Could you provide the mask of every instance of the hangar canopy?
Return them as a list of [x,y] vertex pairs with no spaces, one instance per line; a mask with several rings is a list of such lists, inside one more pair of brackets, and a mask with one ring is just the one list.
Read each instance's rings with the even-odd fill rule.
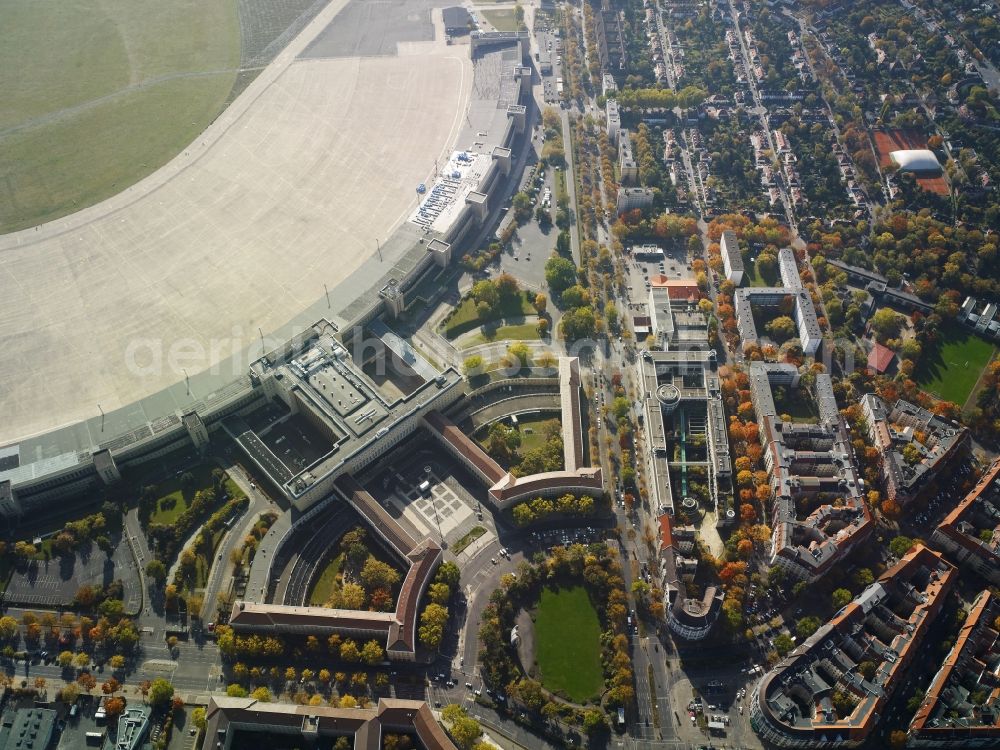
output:
[[910,150],[898,150],[890,153],[890,158],[902,171],[939,174],[942,170],[941,166],[933,152],[927,149],[914,149]]

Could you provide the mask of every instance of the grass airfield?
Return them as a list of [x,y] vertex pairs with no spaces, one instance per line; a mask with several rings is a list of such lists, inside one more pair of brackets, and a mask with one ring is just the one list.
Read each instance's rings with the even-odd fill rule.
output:
[[375,238],[385,240],[416,204],[415,186],[429,178],[435,161],[451,150],[461,130],[473,78],[467,46],[446,46],[439,28],[435,41],[401,43],[395,55],[300,58],[299,53],[331,23],[347,1],[333,0],[218,117],[160,169],[99,203],[43,225],[0,236],[0,343],[8,356],[0,374],[4,418],[0,444],[86,418],[130,404],[225,360],[258,340],[258,327],[266,334],[284,325],[375,254]]
[[77,0],[71,4],[49,0],[0,0],[0,120],[0,234],[34,226],[100,202],[155,171],[178,153],[216,118],[225,106],[239,68],[241,51],[239,20],[235,0]]

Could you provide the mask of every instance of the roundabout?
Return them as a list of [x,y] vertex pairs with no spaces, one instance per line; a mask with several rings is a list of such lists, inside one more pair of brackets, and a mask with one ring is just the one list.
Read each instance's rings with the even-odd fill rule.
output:
[[482,614],[479,631],[481,674],[487,689],[507,695],[512,707],[545,722],[561,724],[567,731],[582,725],[589,735],[606,728],[605,713],[627,708],[635,699],[635,683],[629,637],[635,625],[634,614],[627,609],[627,598],[618,547],[612,543],[558,545],[533,558],[535,564],[520,563],[515,574],[502,575]]

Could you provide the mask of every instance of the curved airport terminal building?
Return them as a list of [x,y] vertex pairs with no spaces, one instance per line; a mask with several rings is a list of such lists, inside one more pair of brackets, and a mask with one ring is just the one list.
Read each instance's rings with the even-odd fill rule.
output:
[[[332,491],[334,480],[371,463],[423,424],[428,413],[445,409],[464,393],[462,378],[452,367],[430,364],[384,324],[439,287],[435,280],[447,271],[457,249],[477,241],[499,215],[522,145],[530,137],[531,83],[526,32],[476,33],[470,44],[472,81],[457,141],[444,163],[435,162],[434,175],[418,185],[397,186],[400,190],[417,191],[417,204],[371,256],[333,288],[277,330],[257,330],[252,343],[232,358],[250,363],[234,373],[214,362],[205,372],[184,372],[177,383],[114,411],[97,405],[93,417],[0,446],[0,515],[12,526],[25,515],[42,513],[55,499],[78,497],[92,488],[117,482],[122,472],[183,448],[205,449],[214,433],[226,432],[298,510],[304,510]],[[262,409],[284,418],[305,419],[324,440],[325,447],[305,465],[286,465],[267,444],[272,424],[257,415]],[[388,394],[364,372],[366,363],[388,352],[409,368],[414,385],[405,393]],[[92,353],[89,367],[99,370],[105,367],[100,351]],[[161,333],[152,329],[138,333],[155,337]],[[53,428],[61,422],[60,415],[52,414]]]

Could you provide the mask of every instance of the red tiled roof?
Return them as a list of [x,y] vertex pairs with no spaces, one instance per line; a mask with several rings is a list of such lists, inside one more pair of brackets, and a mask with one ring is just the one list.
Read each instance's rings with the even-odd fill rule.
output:
[[384,535],[387,541],[401,557],[407,557],[418,544],[395,520],[349,473],[338,478],[336,483],[338,488],[347,497],[351,504],[368,522],[379,533]]
[[578,489],[593,490],[598,493],[603,491],[602,473],[599,467],[579,468],[576,472],[561,471],[547,472],[516,478],[509,474],[502,480],[489,489],[489,495],[496,502],[501,504],[510,500],[531,495],[537,495],[562,488],[568,493]]
[[337,487],[372,527],[388,541],[410,563],[401,587],[394,613],[371,612],[235,602],[230,622],[236,629],[274,629],[280,631],[295,627],[308,626],[337,630],[366,630],[386,633],[386,650],[392,652],[413,652],[416,647],[416,629],[420,599],[441,560],[442,548],[429,537],[418,544],[406,532],[351,475],[345,474],[337,480]]
[[979,594],[961,629],[955,643],[928,689],[921,705],[910,722],[910,733],[928,732],[927,737],[945,737],[956,734],[966,738],[990,736],[1000,737],[1000,726],[993,724],[986,725],[953,727],[948,725],[937,726],[929,724],[936,705],[942,694],[949,684],[952,672],[960,670],[963,664],[963,651],[968,647],[971,653],[977,646],[975,634],[980,627],[990,628],[991,624],[984,616],[985,612],[990,611],[992,594],[988,589]]
[[482,450],[479,445],[450,420],[439,412],[433,410],[424,415],[425,422],[465,456],[474,466],[494,483],[499,481],[505,477],[507,472],[500,467],[498,463]]
[[673,546],[673,539],[671,523],[669,515],[665,513],[659,517],[660,535],[660,543],[661,549],[666,549]]
[[982,494],[1000,474],[1000,458],[993,463],[963,500],[941,521],[938,528],[950,530],[955,527],[968,510],[971,505],[977,501]]
[[667,288],[669,296],[673,299],[686,299],[700,296],[700,291],[696,282],[692,279],[671,279],[666,276],[658,274],[650,277],[650,283],[651,287],[660,288]]
[[322,738],[345,733],[354,733],[354,747],[363,750],[378,750],[382,745],[382,735],[384,730],[414,733],[420,745],[428,750],[455,750],[455,746],[435,719],[426,701],[379,698],[377,705],[366,708],[343,709],[324,706],[305,706],[276,703],[261,703],[249,698],[240,699],[223,696],[211,696],[207,710],[208,728],[206,746],[215,746],[216,738],[227,733],[235,725],[246,731],[268,731],[270,726],[281,726],[294,732],[317,732]]
[[411,563],[402,585],[396,608],[397,627],[390,628],[388,648],[395,650],[414,651],[416,647],[416,629],[418,617],[418,610],[420,599],[440,563],[442,552],[441,547],[430,539],[425,539],[409,556]]
[[868,367],[878,373],[884,373],[892,363],[895,357],[895,353],[890,349],[876,342],[868,357]]

